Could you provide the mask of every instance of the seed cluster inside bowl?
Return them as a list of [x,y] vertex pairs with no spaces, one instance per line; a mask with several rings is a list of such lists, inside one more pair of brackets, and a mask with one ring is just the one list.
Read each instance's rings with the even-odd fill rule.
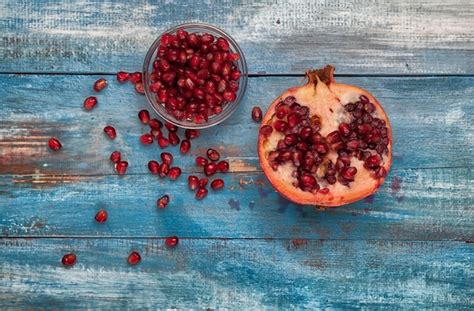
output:
[[157,101],[162,104],[169,114],[179,121],[185,120],[199,124],[207,122],[209,117],[222,112],[226,104],[236,100],[241,74],[236,62],[240,59],[240,55],[232,51],[228,41],[224,38],[214,36],[208,33],[189,33],[183,29],[177,29],[176,34],[166,33],[162,35],[153,64],[153,69],[150,75],[149,91],[155,94]]

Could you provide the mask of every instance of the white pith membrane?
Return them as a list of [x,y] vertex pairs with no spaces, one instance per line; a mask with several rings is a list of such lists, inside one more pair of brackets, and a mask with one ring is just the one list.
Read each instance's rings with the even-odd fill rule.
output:
[[[291,88],[279,97],[270,107],[262,122],[262,127],[269,124],[274,129],[269,136],[259,133],[259,155],[263,170],[276,190],[292,201],[303,204],[313,204],[327,206],[336,206],[350,203],[361,199],[373,193],[382,183],[389,170],[391,163],[392,142],[391,129],[384,111],[378,102],[370,93],[357,87],[336,83],[333,78],[333,67],[329,66],[321,70],[308,73],[309,82],[304,86]],[[343,122],[349,124],[355,120],[353,113],[346,110],[346,105],[351,103],[355,106],[361,102],[361,95],[365,96],[362,101],[366,105],[367,99],[376,109],[370,113],[371,118],[383,120],[382,128],[386,127],[385,141],[389,140],[385,149],[379,154],[376,150],[367,148],[361,149],[366,155],[359,160],[356,154],[359,148],[353,152],[347,151],[350,159],[350,166],[358,169],[353,180],[341,179],[339,169],[335,176],[337,181],[331,185],[326,178],[328,160],[332,161],[335,169],[338,153],[328,144],[329,152],[325,154],[318,154],[322,161],[312,172],[305,170],[305,172],[315,177],[318,185],[313,189],[305,188],[295,175],[294,171],[298,169],[291,160],[285,161],[274,160],[277,148],[278,142],[284,138],[285,134],[277,131],[274,127],[275,121],[279,120],[275,114],[281,101],[289,103],[294,102],[309,108],[309,117],[318,116],[320,121],[319,133],[325,138],[331,133],[338,130],[339,124]],[[364,160],[367,156],[368,151],[372,155],[378,154],[382,157],[379,172],[385,170],[380,176],[376,174],[376,169],[364,167]],[[363,141],[363,136],[359,136],[356,140]],[[294,152],[296,147],[287,147]],[[280,120],[287,121],[287,115]]]

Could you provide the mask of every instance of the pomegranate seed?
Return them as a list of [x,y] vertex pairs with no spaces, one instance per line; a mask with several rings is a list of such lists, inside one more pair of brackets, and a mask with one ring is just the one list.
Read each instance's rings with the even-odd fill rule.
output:
[[148,145],[153,143],[153,136],[151,134],[147,133],[146,133],[142,135],[141,134],[140,139],[141,143],[144,144]]
[[196,165],[199,166],[206,166],[208,161],[207,160],[206,158],[199,156],[197,157],[196,158]]
[[169,171],[169,164],[165,163],[162,163],[159,170],[159,176],[162,178],[166,177],[168,175]]
[[148,124],[150,121],[150,115],[148,111],[148,110],[143,109],[145,110],[141,110],[138,114],[139,120],[144,124]]
[[105,126],[103,130],[108,136],[111,140],[114,140],[116,137],[117,136],[115,128],[111,126]]
[[94,84],[93,88],[95,92],[101,92],[107,85],[108,84],[106,80],[102,78],[100,79],[98,79]]
[[207,195],[208,191],[206,188],[199,188],[198,191],[197,191],[195,196],[197,200],[201,200]]
[[381,158],[378,154],[374,154],[376,155],[372,155],[366,158],[365,162],[365,166],[368,168],[377,168],[380,164],[382,159]]
[[176,132],[178,129],[178,127],[173,124],[169,122],[165,122],[165,126],[168,130],[168,131],[172,132]]
[[237,53],[229,53],[227,57],[227,60],[232,61],[236,61],[240,59],[240,55]]
[[187,139],[192,139],[196,138],[200,136],[200,131],[196,129],[186,129],[185,131],[185,135]]
[[226,39],[222,38],[218,38],[216,42],[216,44],[219,48],[221,50],[225,52],[229,50],[229,44]]
[[232,71],[230,75],[230,79],[235,80],[239,80],[241,76],[241,72],[239,70],[235,70],[233,71]]
[[260,107],[254,106],[256,107],[253,107],[251,115],[252,115],[252,119],[256,122],[260,122],[262,119],[262,115],[263,117],[262,111]]
[[169,201],[170,200],[168,195],[163,195],[162,197],[157,200],[157,207],[161,209],[163,209],[168,205]]
[[54,137],[49,139],[48,144],[49,148],[56,151],[62,148],[62,145],[59,140]]
[[199,178],[193,175],[192,175],[188,177],[188,185],[189,189],[194,190],[198,188],[199,186]]
[[180,147],[180,152],[183,154],[185,154],[189,152],[191,145],[190,141],[186,139],[182,140]]
[[338,128],[340,133],[343,137],[347,137],[351,135],[352,131],[349,125],[350,124],[345,123],[341,123]]
[[157,81],[153,83],[149,86],[149,90],[154,93],[157,93],[163,86],[163,84],[159,81]]
[[129,75],[129,80],[134,84],[142,81],[142,73],[138,72],[135,72]]
[[222,189],[224,186],[224,181],[221,179],[216,179],[211,182],[211,188],[214,190]]
[[172,180],[176,180],[181,174],[181,169],[178,167],[171,167],[169,171],[168,177]]
[[126,161],[120,161],[116,163],[115,168],[119,175],[123,175],[125,174],[128,167],[128,162]]
[[364,95],[360,95],[359,100],[363,103],[369,103],[369,101],[368,97]]
[[69,267],[69,266],[73,266],[76,262],[77,258],[75,254],[73,253],[68,253],[63,256],[61,261],[63,265]]
[[341,176],[347,180],[353,180],[355,175],[356,175],[357,171],[358,170],[354,167],[344,167],[341,172]]
[[220,155],[219,152],[214,149],[210,148],[209,148],[206,153],[208,158],[212,161],[218,161],[220,159]]
[[328,194],[329,193],[329,189],[327,188],[323,188],[318,191],[318,192],[322,194]]
[[327,154],[325,153],[329,152],[329,148],[327,144],[323,143],[317,143],[313,146],[314,148],[314,150],[320,154]]
[[208,176],[210,176],[217,172],[218,167],[216,163],[214,162],[212,162],[205,165],[204,169],[204,173]]
[[384,167],[380,166],[377,170],[376,168],[375,176],[379,178],[383,178],[386,177],[387,173],[386,169]]
[[163,125],[162,122],[156,119],[152,119],[148,121],[150,128],[155,129],[161,129]]
[[157,141],[159,146],[162,148],[166,148],[169,144],[169,140],[165,138],[162,136],[160,136]]
[[89,96],[91,97],[87,97],[84,101],[83,106],[86,110],[90,110],[94,108],[98,102],[96,97],[94,96]]
[[134,87],[136,92],[140,94],[144,94],[145,92],[144,88],[143,83],[139,82],[137,83],[136,83]]
[[265,125],[261,127],[259,131],[259,134],[264,136],[267,137],[271,135],[273,131],[273,128],[272,127],[268,125]]
[[134,251],[130,253],[127,259],[128,264],[131,265],[136,265],[141,261],[141,257],[139,253],[135,251]]
[[116,163],[120,161],[121,159],[121,153],[119,151],[116,151],[112,152],[110,156],[110,160],[114,163]]
[[167,152],[162,152],[160,155],[162,162],[167,164],[170,165],[172,164],[173,160],[173,155],[171,153]]
[[274,123],[274,128],[279,132],[285,132],[288,128],[288,123],[287,123],[284,121],[280,120],[276,120]]
[[169,132],[168,139],[171,144],[171,145],[175,145],[179,144],[180,140],[179,136],[174,132]]
[[129,73],[123,71],[119,71],[116,76],[117,80],[119,83],[123,83],[127,81],[129,78]]
[[223,172],[224,173],[229,171],[229,163],[226,161],[221,161],[217,163],[219,171]]
[[98,211],[95,216],[95,220],[99,223],[103,223],[107,220],[108,214],[106,210],[102,209]]
[[158,174],[160,169],[160,166],[158,162],[154,160],[152,160],[148,162],[148,167],[149,171],[153,174]]
[[167,238],[166,237],[165,243],[167,247],[172,248],[177,246],[179,242],[179,238],[176,236],[171,236]]
[[326,136],[326,139],[327,143],[332,144],[336,143],[341,141],[341,139],[340,135],[338,131],[334,131],[330,133]]

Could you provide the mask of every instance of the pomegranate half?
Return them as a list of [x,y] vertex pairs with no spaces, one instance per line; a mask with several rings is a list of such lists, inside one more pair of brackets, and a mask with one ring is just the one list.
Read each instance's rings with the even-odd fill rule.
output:
[[324,69],[308,71],[306,74],[308,81],[305,85],[288,89],[271,104],[262,121],[259,132],[258,149],[260,164],[265,174],[275,189],[286,198],[296,203],[326,206],[340,206],[360,200],[374,193],[382,184],[390,168],[392,159],[392,133],[390,124],[386,114],[377,99],[367,91],[355,86],[337,83],[334,78],[334,67],[327,65]]

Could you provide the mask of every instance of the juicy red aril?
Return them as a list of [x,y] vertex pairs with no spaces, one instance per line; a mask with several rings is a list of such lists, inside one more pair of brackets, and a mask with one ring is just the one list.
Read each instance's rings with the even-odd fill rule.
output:
[[107,81],[105,79],[101,78],[102,79],[99,79],[95,82],[93,87],[94,91],[99,92],[103,90],[107,85]]
[[176,126],[173,124],[169,122],[165,122],[165,126],[168,130],[168,131],[172,132],[176,132],[178,130],[177,126]]
[[153,136],[151,134],[147,133],[146,133],[142,135],[141,134],[140,139],[141,143],[144,144],[148,145],[153,143]]
[[199,156],[197,158],[196,156],[196,161],[195,161],[197,166],[203,166],[207,165],[208,161],[206,158]]
[[356,175],[357,171],[358,170],[354,167],[347,167],[343,168],[340,174],[341,174],[341,176],[347,180],[353,180],[355,175]]
[[62,145],[58,139],[54,138],[50,138],[48,142],[48,144],[49,148],[56,151],[62,148]]
[[61,261],[64,266],[73,266],[76,262],[77,258],[75,254],[73,253],[68,253],[63,256]]
[[150,128],[155,129],[161,129],[163,125],[162,122],[156,119],[150,119],[148,122],[148,123],[150,127]]
[[329,133],[326,137],[326,139],[327,143],[332,144],[336,143],[341,141],[341,139],[340,135],[338,131],[336,131]]
[[121,153],[119,151],[116,151],[112,152],[110,156],[110,160],[114,163],[116,163],[120,161],[121,159]]
[[167,238],[166,238],[165,242],[166,246],[172,248],[178,245],[179,241],[179,238],[176,236],[171,236]]
[[265,125],[260,128],[259,133],[260,134],[267,137],[270,136],[273,131],[273,128],[269,125]]
[[220,161],[219,163],[218,161],[217,167],[218,165],[218,170],[224,173],[224,172],[228,172],[229,170],[229,163],[226,161]]
[[96,97],[94,96],[89,96],[91,97],[87,97],[84,101],[83,106],[86,110],[90,110],[94,108],[98,102]]
[[135,84],[134,88],[136,92],[140,94],[144,94],[145,92],[144,88],[143,83],[139,82]]
[[323,143],[318,143],[314,144],[314,150],[320,154],[327,154],[325,153],[329,152],[329,148],[327,144]]
[[126,161],[120,161],[116,163],[115,168],[117,172],[119,175],[123,175],[125,174],[128,167],[128,162]]
[[135,251],[134,251],[130,253],[127,259],[128,264],[131,265],[136,265],[141,261],[141,257],[139,253]]
[[185,137],[190,140],[196,138],[200,136],[200,131],[196,129],[186,129],[185,132]]
[[168,139],[171,144],[171,145],[175,145],[179,144],[180,140],[179,136],[174,132],[169,132]]
[[204,177],[205,178],[201,178],[199,181],[199,187],[201,188],[205,188],[207,186],[208,182],[208,178]]
[[199,188],[198,191],[197,191],[195,196],[197,200],[201,200],[207,195],[208,191],[206,188]]
[[159,170],[159,176],[162,178],[166,177],[168,174],[170,169],[169,164],[165,163],[162,163]]
[[157,200],[157,207],[161,209],[164,209],[168,204],[170,200],[169,196],[167,195],[163,195],[162,197]]
[[117,135],[116,132],[115,128],[111,126],[108,126],[104,127],[103,131],[107,134],[109,138],[113,140],[114,139],[115,139]]
[[216,163],[214,162],[212,162],[205,165],[204,169],[204,173],[208,176],[212,175],[217,172],[218,167]]
[[193,175],[192,175],[188,177],[188,185],[189,189],[194,190],[198,188],[199,186],[199,178]]
[[129,73],[123,71],[119,71],[116,75],[117,81],[120,83],[122,83],[126,82],[129,78]]
[[160,155],[162,162],[167,164],[170,165],[172,164],[173,160],[173,155],[171,153],[167,152],[162,152]]
[[338,128],[341,135],[345,137],[349,137],[352,132],[351,128],[350,128],[349,124],[345,123],[341,123]]
[[185,139],[183,140],[182,141],[180,147],[180,152],[184,154],[187,154],[185,153],[189,152],[190,148],[191,148],[191,144],[189,140]]
[[218,161],[220,159],[220,155],[219,152],[214,149],[210,148],[209,148],[206,153],[208,158],[212,161]]
[[106,210],[102,209],[98,211],[95,216],[95,220],[99,223],[103,223],[107,220],[108,214]]
[[365,166],[369,168],[377,168],[380,164],[382,159],[381,158],[379,155],[375,154],[376,155],[372,155],[366,158],[365,162]]
[[380,166],[380,167],[376,169],[375,174],[375,176],[379,178],[383,178],[386,177],[387,173],[386,169],[384,167]]
[[160,166],[158,162],[154,160],[152,160],[148,162],[148,167],[149,171],[153,174],[158,174],[159,172]]
[[255,106],[255,107],[252,108],[252,114],[251,112],[252,118],[255,122],[260,122],[262,119],[263,115],[262,111],[260,107]]
[[150,121],[150,115],[148,111],[149,110],[141,110],[138,114],[138,116],[140,120],[143,124],[148,124]]
[[169,140],[165,138],[162,136],[160,136],[157,141],[158,145],[162,148],[166,148],[169,144]]
[[211,182],[211,187],[213,190],[217,190],[223,188],[224,186],[224,181],[221,179],[216,179]]
[[171,180],[176,180],[181,174],[181,169],[178,167],[171,167],[169,171],[168,176]]
[[129,75],[129,80],[134,84],[142,81],[142,73],[138,72],[135,72]]
[[276,120],[273,125],[274,125],[275,130],[277,130],[279,132],[285,132],[288,128],[288,123],[287,123],[284,121],[280,120]]

